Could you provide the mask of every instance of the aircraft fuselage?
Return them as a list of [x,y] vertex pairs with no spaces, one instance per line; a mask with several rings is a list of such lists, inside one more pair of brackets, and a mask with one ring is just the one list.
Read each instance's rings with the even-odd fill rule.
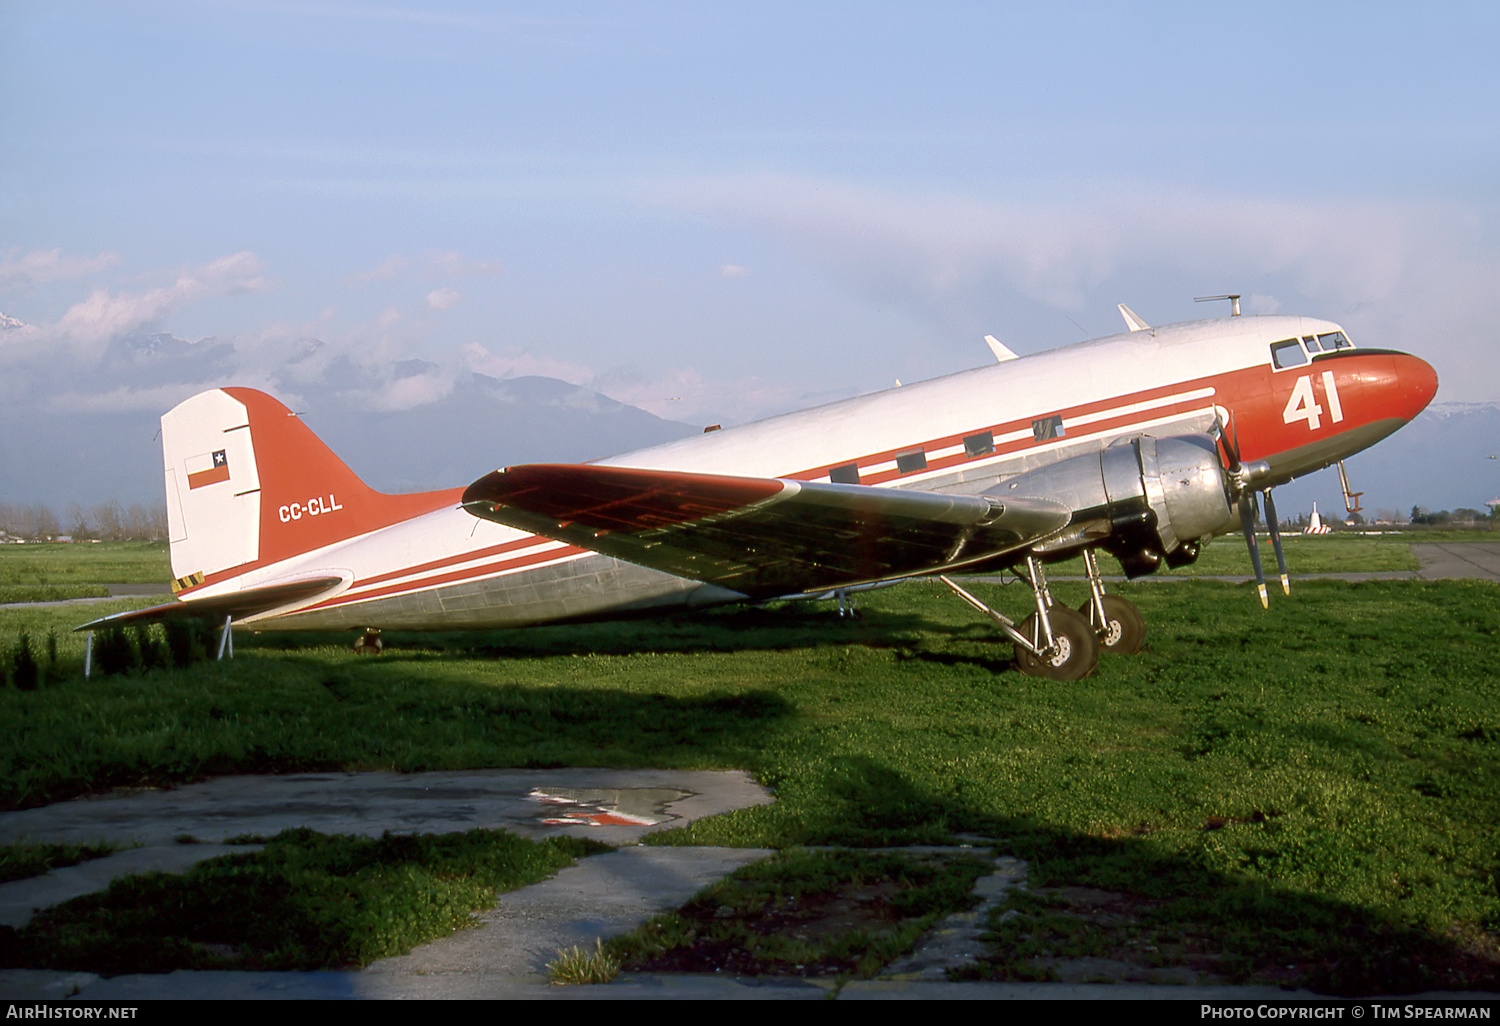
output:
[[[1388,435],[1420,412],[1436,391],[1436,376],[1425,362],[1408,354],[1352,347],[1338,325],[1305,317],[1230,317],[1129,332],[600,460],[599,465],[976,494],[994,491],[1008,479],[1142,435],[1164,438],[1222,431],[1244,460],[1265,462],[1256,488],[1271,487],[1341,460]],[[184,598],[322,576],[343,581],[333,592],[244,619],[250,629],[320,630],[354,628],[413,629],[508,627],[633,611],[734,601],[743,596],[476,518],[457,506],[460,490],[378,499],[351,492],[341,475],[312,467],[290,472],[297,483],[269,487],[276,455],[258,438],[251,451],[228,450],[230,466],[258,465],[257,492],[244,491],[244,518],[258,525],[259,543],[252,557],[208,571],[191,547],[174,539],[174,569]],[[223,391],[250,410],[269,398],[240,388]],[[168,453],[169,506],[194,475],[177,482]]]

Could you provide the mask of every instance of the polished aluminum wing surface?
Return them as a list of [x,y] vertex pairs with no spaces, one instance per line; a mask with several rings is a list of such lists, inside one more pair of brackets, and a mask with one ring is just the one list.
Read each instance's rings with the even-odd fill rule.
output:
[[499,470],[469,485],[461,505],[475,516],[693,580],[714,584],[757,599],[958,569],[1026,547],[1061,530],[1071,519],[1068,506],[1041,498],[1010,499],[783,479],[742,477],[589,465],[526,465]]

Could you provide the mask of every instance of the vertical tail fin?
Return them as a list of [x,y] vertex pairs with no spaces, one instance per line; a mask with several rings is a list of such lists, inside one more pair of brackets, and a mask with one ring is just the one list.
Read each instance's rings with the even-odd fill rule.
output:
[[162,417],[162,436],[174,590],[182,590],[296,556],[449,505],[456,505],[462,490],[391,496],[371,489],[283,404],[261,392],[244,387],[207,390],[181,403]]

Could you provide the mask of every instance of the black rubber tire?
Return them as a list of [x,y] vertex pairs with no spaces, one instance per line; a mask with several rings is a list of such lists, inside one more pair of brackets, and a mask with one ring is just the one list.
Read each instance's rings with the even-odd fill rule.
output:
[[[1099,638],[1092,625],[1080,614],[1065,606],[1057,605],[1051,609],[1050,619],[1058,650],[1049,660],[1038,657],[1019,644],[1015,645],[1015,660],[1018,668],[1028,676],[1060,681],[1076,681],[1090,674],[1097,665],[1099,653]],[[1034,613],[1018,627],[1019,632],[1039,644],[1040,625]]]
[[[1101,649],[1111,653],[1132,655],[1141,652],[1145,639],[1145,625],[1143,616],[1134,604],[1115,595],[1107,594],[1102,598],[1107,621],[1102,625],[1095,625],[1099,636]],[[1080,607],[1079,612],[1092,623],[1093,619],[1093,609],[1091,600]]]

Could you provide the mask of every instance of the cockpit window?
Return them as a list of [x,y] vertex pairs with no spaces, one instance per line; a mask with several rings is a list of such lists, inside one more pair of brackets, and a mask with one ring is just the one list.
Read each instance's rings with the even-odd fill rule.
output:
[[1270,348],[1274,367],[1279,369],[1300,366],[1308,362],[1308,357],[1304,351],[1300,340],[1294,338],[1273,343]]
[[1304,336],[1302,340],[1307,351],[1311,354],[1319,353],[1320,349],[1317,339],[1313,336]]
[[1335,331],[1317,336],[1319,344],[1324,351],[1332,351],[1354,347],[1342,331]]

